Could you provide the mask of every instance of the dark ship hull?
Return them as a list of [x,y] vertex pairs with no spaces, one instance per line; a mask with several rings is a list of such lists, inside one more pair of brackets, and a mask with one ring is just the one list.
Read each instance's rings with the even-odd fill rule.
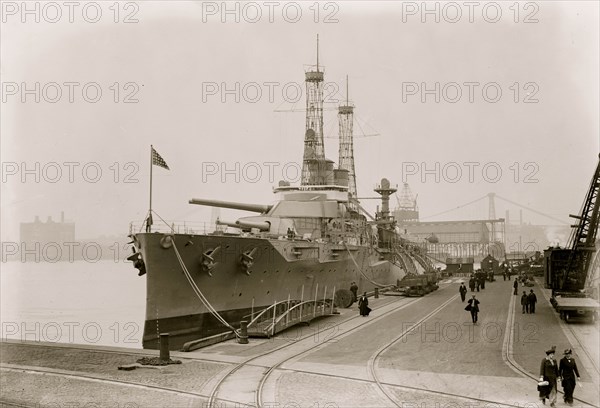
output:
[[[336,244],[289,239],[275,239],[222,235],[205,235],[142,233],[135,235],[134,239],[144,261],[147,279],[147,300],[143,342],[143,348],[159,348],[159,333],[170,333],[170,349],[180,349],[184,343],[229,331],[226,327],[212,314],[195,293],[184,271],[181,261],[195,283],[215,311],[235,328],[239,327],[240,320],[248,320],[258,312],[276,302],[288,299],[303,300],[333,298],[335,292],[343,289],[347,291],[354,280],[362,291],[371,291],[377,286],[393,285],[405,276],[405,271],[388,256],[372,245]],[[209,253],[219,247],[210,271],[203,262],[204,254]],[[243,262],[244,254],[252,253],[253,262],[250,269]],[[175,248],[182,258],[180,263]]]
[[[354,106],[348,102],[339,107],[340,139],[340,153],[338,166],[325,157],[323,138],[323,73],[317,60],[316,68],[305,72],[306,96],[306,122],[301,186],[293,186],[282,180],[274,191],[281,197],[274,205],[266,205],[199,199],[190,199],[190,204],[249,211],[258,215],[241,218],[234,222],[217,222],[238,229],[239,234],[180,234],[172,227],[169,234],[152,233],[152,205],[145,223],[147,232],[133,235],[135,253],[129,257],[141,274],[147,274],[147,300],[143,348],[159,348],[159,334],[169,333],[170,349],[178,349],[188,341],[203,339],[216,334],[236,332],[241,320],[255,322],[260,311],[268,308],[273,311],[272,335],[275,331],[275,315],[279,315],[277,302],[287,302],[286,319],[298,304],[302,320],[305,302],[313,301],[313,318],[319,306],[324,314],[326,307],[347,307],[351,301],[350,285],[355,281],[361,292],[396,284],[408,273],[412,275],[431,269],[422,258],[416,255],[418,245],[406,242],[396,234],[395,222],[389,211],[390,195],[397,191],[384,178],[374,191],[381,196],[381,210],[372,218],[360,206],[356,189],[352,137]],[[167,169],[166,162],[151,148],[151,163]]]

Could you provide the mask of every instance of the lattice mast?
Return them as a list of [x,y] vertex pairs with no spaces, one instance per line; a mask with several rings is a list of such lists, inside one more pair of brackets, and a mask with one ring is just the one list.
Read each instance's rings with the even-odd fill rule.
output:
[[354,162],[353,141],[353,116],[354,106],[349,103],[348,82],[348,77],[346,77],[346,103],[338,107],[339,137],[339,168],[348,171],[348,189],[350,201],[350,209],[358,210],[356,179]]
[[399,207],[398,208],[402,210],[413,211],[418,211],[417,200],[413,194],[408,183],[405,182],[403,185],[403,188],[398,199],[398,203]]
[[305,74],[306,98],[306,123],[303,162],[301,182],[302,185],[313,185],[320,184],[324,178],[322,174],[322,164],[325,158],[323,135],[323,86],[324,74],[319,67],[319,40],[317,34],[317,60],[315,70],[309,69]]

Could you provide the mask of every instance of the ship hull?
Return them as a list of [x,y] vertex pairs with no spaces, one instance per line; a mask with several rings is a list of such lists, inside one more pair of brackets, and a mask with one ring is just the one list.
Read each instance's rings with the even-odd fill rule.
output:
[[[352,281],[356,281],[360,292],[373,290],[377,286],[394,284],[406,274],[400,266],[371,246],[339,245],[296,240],[220,235],[205,235],[143,233],[135,235],[134,240],[145,264],[147,281],[146,312],[143,340],[143,348],[157,349],[159,333],[169,333],[170,348],[177,351],[186,342],[229,331],[199,298],[184,271],[184,267],[210,307],[236,329],[241,320],[247,320],[261,310],[279,301],[289,300],[332,299],[336,290],[349,288]],[[206,254],[212,254],[214,262],[208,267]],[[249,255],[252,262],[244,264]]]

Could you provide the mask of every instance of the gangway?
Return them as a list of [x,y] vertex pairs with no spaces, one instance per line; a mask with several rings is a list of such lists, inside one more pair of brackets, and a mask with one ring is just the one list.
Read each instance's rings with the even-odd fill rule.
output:
[[[332,299],[326,299],[301,301],[299,300],[290,300],[277,302],[259,312],[248,324],[248,337],[264,337],[269,338],[282,331],[292,326],[302,323],[308,323],[312,320],[324,316],[339,314]],[[245,317],[251,317],[251,314]]]
[[422,254],[418,253],[414,253],[413,256],[426,272],[435,272],[436,270],[430,260],[424,257]]
[[400,264],[407,274],[417,274],[417,271],[415,266],[411,259],[411,258],[403,249],[399,249],[394,253],[398,256],[396,258]]

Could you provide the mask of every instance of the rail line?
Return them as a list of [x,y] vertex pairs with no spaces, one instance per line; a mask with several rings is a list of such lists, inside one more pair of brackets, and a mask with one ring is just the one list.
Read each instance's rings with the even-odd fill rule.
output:
[[[497,401],[459,395],[447,392],[382,382],[377,372],[377,361],[383,353],[412,331],[413,325],[374,352],[367,364],[368,372],[371,378],[367,380],[342,376],[333,374],[316,373],[311,371],[281,368],[285,363],[311,353],[328,343],[326,342],[316,348],[312,346],[308,349],[293,352],[274,364],[267,366],[252,363],[262,357],[296,346],[302,341],[314,336],[312,332],[294,341],[269,350],[249,358],[240,363],[218,362],[233,365],[217,382],[212,388],[210,393],[186,391],[179,389],[161,386],[138,383],[134,381],[117,380],[86,373],[68,372],[58,369],[41,368],[4,364],[0,365],[1,370],[35,373],[92,381],[155,391],[202,400],[203,404],[208,399],[208,408],[216,406],[217,401],[239,405],[239,401],[217,396],[222,386],[238,371],[244,367],[261,367],[267,369],[258,380],[258,385],[255,392],[254,405],[259,408],[264,406],[263,397],[265,385],[273,373],[277,370],[302,373],[329,378],[340,379],[361,383],[373,384],[383,396],[396,406],[401,407],[401,403],[390,394],[389,389],[417,391],[438,396],[443,395],[454,398],[469,401],[476,401],[484,403],[492,403],[496,406],[508,407],[513,405],[501,403]],[[377,316],[351,328],[339,334],[328,337],[328,341],[343,337],[365,326],[380,320],[423,299],[418,297],[402,303],[400,307],[392,308]],[[507,333],[508,343],[502,348],[506,363],[517,372],[537,382],[537,377],[529,373],[514,361],[512,357],[512,346],[513,336]],[[459,296],[455,295],[430,312],[414,325],[422,324],[440,311]],[[4,406],[32,408],[38,405],[0,399],[0,403]],[[130,355],[135,354],[144,354],[143,351],[132,350],[122,351],[101,350],[101,352]],[[511,297],[511,312],[508,319],[513,325],[514,319],[514,298]],[[354,321],[360,317],[354,316],[339,322],[342,324]],[[598,406],[582,399],[574,398],[579,402],[594,407]],[[95,348],[77,347],[78,350],[98,352]],[[190,357],[189,360],[217,362],[209,359]],[[383,307],[393,305],[400,302],[394,301]],[[71,348],[51,345],[50,347],[63,348]],[[573,333],[577,340],[581,343],[580,339]]]
[[[18,372],[23,372],[41,375],[48,375],[65,378],[73,378],[84,381],[89,381],[155,391],[205,400],[209,401],[208,407],[212,407],[216,401],[216,395],[221,385],[237,371],[243,367],[249,366],[252,361],[283,349],[291,347],[298,342],[313,336],[312,332],[291,343],[285,344],[252,357],[240,363],[232,363],[218,362],[222,364],[235,364],[214,387],[210,395],[168,387],[140,383],[132,381],[112,379],[83,372],[74,372],[58,369],[35,367],[11,364],[0,364],[0,370]],[[134,350],[129,351],[113,350],[99,350],[104,353],[127,355],[135,354],[143,355],[147,352]],[[38,405],[19,402],[2,400],[0,402],[4,405],[30,408]],[[399,309],[395,308],[358,326],[359,327],[375,321]],[[75,347],[79,351],[99,352],[98,348],[82,347]],[[218,397],[219,401],[235,404],[239,402],[228,398]],[[43,345],[49,348],[72,349],[71,346]],[[406,307],[422,299],[418,298],[406,302],[400,308]],[[190,357],[190,360],[215,362],[213,360]],[[17,343],[21,346],[39,347],[39,345],[30,345],[26,343]],[[343,323],[355,320],[358,316],[343,320]],[[282,360],[281,364],[286,363]]]
[[446,301],[422,318],[409,328],[404,330],[402,333],[386,344],[378,349],[371,357],[368,362],[368,371],[372,379],[383,395],[398,407],[401,407],[393,397],[386,391],[377,374],[376,369],[376,362],[380,355],[394,345],[412,331],[414,327],[424,322],[436,314],[454,300],[458,297],[458,295],[454,295]]
[[[224,377],[220,379],[213,389],[210,396],[208,406],[212,407],[216,400],[216,396],[221,386],[234,374],[242,368],[250,365],[249,363],[257,359],[292,346],[302,341],[313,337],[313,333],[304,336],[292,343],[286,344],[252,357],[237,365],[227,372]],[[271,374],[282,365],[291,360],[315,350],[312,346],[310,349],[300,351],[286,357],[277,363],[267,368],[267,371],[263,373],[258,382],[255,397],[255,403],[258,408],[263,406],[262,396],[265,383]],[[402,306],[387,311],[373,319],[371,319],[341,334],[331,337],[330,340],[334,339],[353,331],[368,324],[375,322],[396,311],[420,301],[422,298],[406,301]],[[361,317],[355,316],[340,323],[345,323],[353,321]],[[393,301],[391,304],[397,303]]]
[[583,351],[587,357],[590,362],[592,363],[593,367],[595,370],[596,375],[600,375],[600,370],[598,365],[598,361],[590,354],[587,348],[584,344],[580,337],[573,328],[571,324],[565,324],[568,329],[580,346],[579,349]]
[[[511,296],[511,300],[509,306],[509,313],[507,321],[507,328],[505,342],[506,348],[503,344],[503,359],[513,370],[520,374],[533,380],[537,383],[539,379],[539,377],[533,375],[516,362],[512,356],[513,332],[512,328],[514,327],[514,318],[516,310],[516,303],[515,296]],[[574,401],[586,404],[593,407],[600,408],[599,406],[595,404],[573,396]],[[561,391],[557,390],[557,394],[565,394]],[[579,339],[575,336],[575,337],[579,343]]]
[[[375,385],[385,398],[398,407],[403,407],[402,402],[398,401],[384,389],[385,387],[395,389],[417,391],[437,396],[442,395],[467,401],[475,401],[493,404],[500,407],[512,407],[515,405],[502,403],[496,401],[473,397],[467,397],[452,393],[422,388],[381,382],[376,372],[376,361],[380,355],[412,331],[414,327],[424,322],[436,314],[457,298],[457,294],[446,301],[399,335],[378,349],[369,360],[368,365],[368,370],[371,375],[371,380],[355,379],[350,379],[346,377],[332,374],[316,373],[307,370],[285,369],[280,368],[283,364],[304,354],[308,354],[315,351],[315,349],[305,350],[294,355],[270,367],[260,381],[256,396],[256,407],[260,408],[263,406],[262,395],[263,389],[269,376],[277,369],[293,372],[302,373],[329,378],[343,379],[356,382],[367,383]],[[364,324],[358,326],[339,335],[332,337],[332,339],[344,336],[353,331],[363,326]],[[382,318],[398,310],[396,309],[377,317],[377,319]],[[402,306],[403,308],[412,304],[414,302],[410,302]],[[375,319],[369,321],[372,323]]]
[[[33,373],[105,383],[161,392],[195,399],[208,400],[208,407],[216,406],[217,401],[238,405],[239,401],[221,397],[216,398],[219,390],[226,380],[242,368],[251,366],[253,361],[277,351],[281,351],[313,336],[312,332],[295,341],[264,352],[234,365],[214,386],[209,396],[203,393],[182,390],[168,387],[138,383],[133,381],[111,379],[86,373],[72,372],[66,372],[58,369],[40,368],[8,365],[4,364],[0,366],[1,370]],[[379,349],[369,361],[369,371],[374,374],[372,380],[355,379],[329,374],[316,373],[304,370],[283,370],[303,373],[330,378],[341,378],[351,381],[372,384],[382,390],[389,400],[397,406],[401,406],[393,397],[385,394],[384,386],[389,388],[418,391],[435,395],[444,395],[460,399],[493,403],[499,406],[511,406],[494,401],[467,397],[459,395],[416,387],[385,383],[381,382],[375,372],[374,362],[378,356],[411,331],[411,327],[385,346]],[[255,396],[255,403],[258,408],[264,406],[263,399],[264,386],[271,375],[285,363],[301,356],[316,351],[314,347],[309,348],[287,356],[277,363],[268,367],[259,380]],[[423,299],[423,297],[406,301],[399,307],[393,308],[340,334],[331,337],[327,340],[339,338],[359,329],[382,319]],[[415,324],[420,324],[441,310],[458,296],[454,296],[445,302]],[[2,400],[3,405],[28,408],[35,408],[36,404],[6,401]],[[97,352],[99,350],[91,348],[78,347],[78,350]],[[345,323],[360,319],[358,315],[340,322]],[[122,354],[131,355],[127,351],[106,351],[115,354]],[[192,358],[193,360],[210,361],[202,359]],[[136,352],[132,350],[136,354],[143,354],[143,352]],[[68,348],[60,346],[51,347]],[[397,303],[393,302],[388,305]]]

